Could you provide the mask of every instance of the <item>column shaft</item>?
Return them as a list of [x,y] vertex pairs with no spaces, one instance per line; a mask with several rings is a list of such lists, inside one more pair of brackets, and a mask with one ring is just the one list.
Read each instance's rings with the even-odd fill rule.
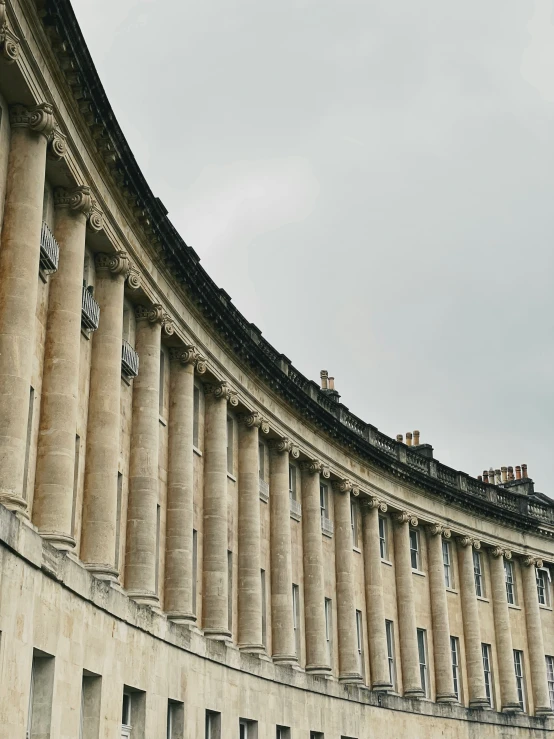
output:
[[386,504],[372,498],[367,504],[362,506],[365,589],[369,640],[369,653],[372,690],[384,691],[392,689],[389,675],[382,579],[379,534],[379,510],[387,511]]
[[228,575],[227,552],[228,543],[227,520],[228,497],[227,492],[227,396],[224,386],[206,385],[204,459],[204,517],[203,546],[203,628],[205,635],[217,639],[228,639],[231,635],[228,622]]
[[493,605],[495,634],[501,698],[501,711],[516,712],[520,710],[517,691],[510,624],[509,610],[507,600],[505,574],[502,550],[491,550],[490,562],[491,582],[491,593]]
[[262,600],[261,577],[259,478],[258,439],[259,415],[253,414],[242,419],[239,428],[238,476],[239,496],[238,541],[238,647],[244,651],[258,653],[265,651],[262,641]]
[[453,686],[452,659],[450,641],[450,633],[447,600],[446,596],[442,547],[443,535],[450,539],[450,532],[439,525],[429,527],[430,534],[427,539],[428,546],[430,593],[432,618],[436,697],[436,702],[454,702],[456,698]]
[[292,568],[289,487],[289,451],[292,447],[286,439],[270,444],[270,531],[271,561],[271,612],[273,661],[281,663],[292,664],[297,662],[294,628],[292,589]]
[[167,502],[165,585],[164,592],[165,610],[169,619],[182,623],[190,623],[197,620],[193,610],[193,496],[194,488],[193,459],[194,379],[195,367],[193,362],[189,361],[187,353],[177,349],[171,351],[168,432],[168,444],[169,448]]
[[396,579],[398,623],[404,695],[408,697],[421,697],[424,693],[421,683],[417,637],[417,632],[409,541],[409,527],[407,522],[409,518],[404,517],[401,519],[397,516],[397,523],[394,530],[395,563]]
[[97,577],[114,580],[118,579],[116,544],[117,540],[117,524],[118,468],[120,448],[120,401],[124,284],[127,267],[127,256],[120,254],[114,257],[104,254],[96,256],[96,273],[95,298],[100,306],[100,326],[93,336],[86,449],[84,495],[80,557],[84,563]]
[[83,271],[87,212],[91,201],[88,188],[80,188],[75,192],[57,191],[56,199],[55,237],[60,247],[59,270],[50,278],[50,282],[43,376],[41,408],[33,514],[33,520],[42,535],[60,549],[72,549],[75,545],[73,525],[75,462],[75,441],[78,407],[78,397]]
[[318,466],[305,461],[301,466],[302,472],[302,519],[305,621],[306,653],[306,671],[315,674],[328,674],[331,670],[325,631],[325,617],[323,557],[320,503],[320,474]]
[[125,587],[131,597],[140,603],[155,605],[159,604],[158,579],[159,538],[158,531],[159,478],[158,473],[160,361],[161,341],[161,324],[152,311],[139,307],[136,311],[137,318],[136,331],[136,350],[140,359],[140,371],[134,382],[130,465],[125,568]]
[[11,138],[0,258],[0,502],[9,508],[28,514],[23,487],[26,449],[33,347],[39,264],[47,138],[53,127],[52,108],[44,105],[33,112],[16,105],[11,112]]
[[357,632],[354,587],[354,572],[353,547],[351,521],[351,495],[352,485],[347,481],[332,486],[335,490],[334,501],[334,512],[335,524],[334,528],[337,613],[339,652],[339,680],[344,683],[359,683],[363,681],[359,659],[357,643]]
[[[552,711],[550,705],[548,686],[546,672],[545,653],[541,618],[538,598],[535,567],[536,561],[530,556],[522,561],[522,575],[528,646],[535,715],[550,715]],[[541,561],[538,566],[543,566]]]

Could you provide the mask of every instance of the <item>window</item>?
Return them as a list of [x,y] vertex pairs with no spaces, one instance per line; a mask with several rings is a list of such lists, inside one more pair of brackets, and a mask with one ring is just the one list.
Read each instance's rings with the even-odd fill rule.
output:
[[494,708],[494,699],[493,684],[492,667],[491,648],[489,644],[482,644],[482,652],[484,676],[485,688],[486,697],[491,708]]
[[291,735],[290,732],[290,727],[281,726],[277,726],[276,729],[276,739],[290,739]]
[[332,630],[332,602],[330,598],[325,598],[324,606],[325,608],[325,631],[328,650],[328,654],[330,659],[332,658],[333,635]]
[[359,547],[358,524],[358,507],[355,499],[351,496],[350,505],[351,513],[351,517],[352,539],[353,547],[357,548]]
[[168,702],[167,717],[167,739],[184,739],[184,705],[180,702],[169,700]]
[[292,500],[297,501],[297,473],[295,465],[289,465],[289,495]]
[[229,415],[227,418],[227,471],[229,474],[233,474],[234,464],[234,425],[233,418]]
[[228,629],[232,634],[233,626],[233,555],[231,551],[228,551],[227,557],[228,561]]
[[131,722],[132,714],[131,710],[132,702],[131,694],[124,691],[122,702],[122,709],[121,730],[122,737],[129,737],[131,730]]
[[101,677],[83,670],[81,701],[81,709],[80,732],[79,739],[98,739],[100,728],[101,704]]
[[536,568],[535,572],[536,574],[536,581],[537,587],[538,601],[540,605],[548,606],[550,600],[549,596],[548,577],[548,571],[543,568]]
[[459,639],[456,637],[451,636],[450,639],[452,662],[453,684],[454,690],[457,700],[461,702],[461,681],[460,662]]
[[481,553],[473,548],[473,563],[474,571],[475,591],[477,597],[484,597],[484,584],[483,579],[482,568]]
[[504,559],[504,564],[505,578],[506,588],[507,602],[513,605],[516,603],[514,574],[513,564],[510,560]]
[[380,551],[380,555],[381,559],[388,560],[387,534],[387,522],[385,518],[379,515],[379,529]]
[[123,477],[122,473],[118,471],[117,482],[116,518],[115,545],[115,567],[119,572],[120,560],[120,552],[121,530],[121,515],[122,497]]
[[35,391],[33,387],[30,387],[27,423],[26,438],[23,487],[23,495],[25,499],[29,498],[27,489],[28,485],[29,467],[29,459],[31,448],[32,432],[34,413],[34,409]]
[[193,394],[193,446],[199,449],[199,428],[200,406],[200,388],[195,384]]
[[393,622],[389,620],[385,620],[387,648],[387,653],[389,672],[389,680],[394,691],[396,688],[395,664],[394,649],[394,631]]
[[51,737],[52,702],[54,679],[54,660],[52,656],[35,649],[33,655],[27,721],[27,737]]
[[525,702],[524,684],[523,667],[523,652],[519,650],[513,650],[514,664],[517,691],[518,695],[518,701],[521,709],[524,713],[526,709]]
[[310,739],[324,739],[324,734],[321,732],[314,731],[310,731]]
[[260,442],[258,446],[259,468],[259,480],[265,480],[265,445]]
[[205,719],[205,739],[221,739],[221,714],[217,712],[206,710]]
[[329,509],[328,490],[328,486],[324,484],[320,484],[320,502],[321,516],[322,520],[325,519],[329,519]]
[[244,719],[239,719],[239,739],[257,739],[258,734],[257,729],[257,723],[258,722]]
[[365,665],[363,643],[363,624],[362,613],[360,610],[356,610],[356,619],[357,639],[358,661],[360,675],[365,678]]
[[419,531],[414,529],[410,529],[409,534],[410,546],[411,566],[413,570],[420,571],[420,550]]
[[424,629],[417,629],[417,638],[420,670],[421,686],[425,697],[428,697],[428,674],[427,655],[426,632]]
[[155,555],[155,592],[159,597],[159,570],[160,560],[159,562],[160,554],[160,530],[161,508],[159,503],[156,508],[156,537],[155,544],[156,548]]
[[197,531],[193,529],[192,540],[192,608],[193,614],[197,615],[197,581],[198,559],[198,554]]
[[159,414],[162,418],[164,415],[164,392],[165,370],[165,356],[163,350],[160,353],[160,363],[159,386]]
[[267,645],[267,619],[266,596],[266,575],[265,570],[261,569],[261,586],[262,608],[262,643],[265,648]]
[[293,623],[295,638],[296,656],[300,658],[301,647],[300,642],[300,611],[299,590],[299,586],[293,583],[292,588],[293,614]]
[[453,572],[451,558],[450,542],[444,539],[442,541],[442,546],[443,562],[444,572],[445,588],[454,588]]
[[74,470],[73,492],[72,509],[71,528],[72,536],[75,536],[75,530],[76,506],[79,482],[80,461],[81,443],[80,436],[76,434],[75,441]]
[[130,736],[133,739],[145,739],[146,708],[146,694],[133,688],[125,685],[123,689],[122,706],[122,714],[121,735],[122,739],[129,739]]
[[545,656],[548,688],[549,694],[550,706],[554,711],[554,656]]

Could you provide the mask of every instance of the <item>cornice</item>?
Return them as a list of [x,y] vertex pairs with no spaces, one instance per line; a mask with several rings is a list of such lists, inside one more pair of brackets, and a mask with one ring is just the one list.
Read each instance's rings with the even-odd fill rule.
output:
[[[446,503],[517,529],[531,530],[543,536],[554,536],[554,507],[532,500],[534,516],[529,513],[529,498],[492,485],[484,485],[477,480],[408,449],[352,414],[346,406],[332,401],[320,391],[318,385],[299,373],[284,355],[278,352],[262,337],[261,332],[238,311],[227,294],[216,285],[203,268],[194,250],[186,244],[169,220],[163,204],[151,191],[122,133],[96,71],[69,0],[36,0],[35,4],[57,61],[101,159],[111,176],[114,188],[122,194],[140,231],[159,262],[177,280],[198,313],[242,364],[251,369],[264,384],[287,404],[298,410],[304,421],[330,437],[346,450],[404,483],[422,490]],[[166,314],[162,317],[163,331],[169,335],[174,331],[173,321]]]

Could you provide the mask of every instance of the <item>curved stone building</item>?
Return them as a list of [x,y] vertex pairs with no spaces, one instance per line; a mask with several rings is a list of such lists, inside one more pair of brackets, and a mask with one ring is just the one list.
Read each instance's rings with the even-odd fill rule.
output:
[[198,257],[174,229],[160,200],[152,194],[128,147],[99,80],[68,0],[0,0],[0,738],[5,739],[201,739],[385,739],[439,737],[446,739],[545,737],[553,731],[554,677],[554,625],[551,574],[554,563],[554,507],[521,468],[502,468],[477,479],[439,463],[417,432],[392,440],[345,408],[325,371],[319,384],[305,378],[240,313],[200,266]]

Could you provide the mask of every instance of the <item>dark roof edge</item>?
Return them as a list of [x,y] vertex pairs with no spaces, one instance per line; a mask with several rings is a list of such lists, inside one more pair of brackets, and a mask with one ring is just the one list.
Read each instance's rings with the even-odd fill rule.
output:
[[259,330],[240,313],[224,290],[219,288],[200,265],[199,257],[177,232],[159,198],[155,197],[139,167],[119,125],[104,90],[69,0],[36,0],[38,11],[54,52],[99,153],[159,258],[184,287],[198,309],[238,357],[252,368],[270,388],[298,410],[304,418],[357,454],[374,464],[448,502],[503,521],[509,525],[552,535],[549,529],[554,526],[554,502],[544,496],[541,501],[497,486],[487,484],[426,457],[380,432],[351,413],[347,407],[328,398],[315,382],[309,380],[294,368],[286,356],[278,352],[264,339]]

